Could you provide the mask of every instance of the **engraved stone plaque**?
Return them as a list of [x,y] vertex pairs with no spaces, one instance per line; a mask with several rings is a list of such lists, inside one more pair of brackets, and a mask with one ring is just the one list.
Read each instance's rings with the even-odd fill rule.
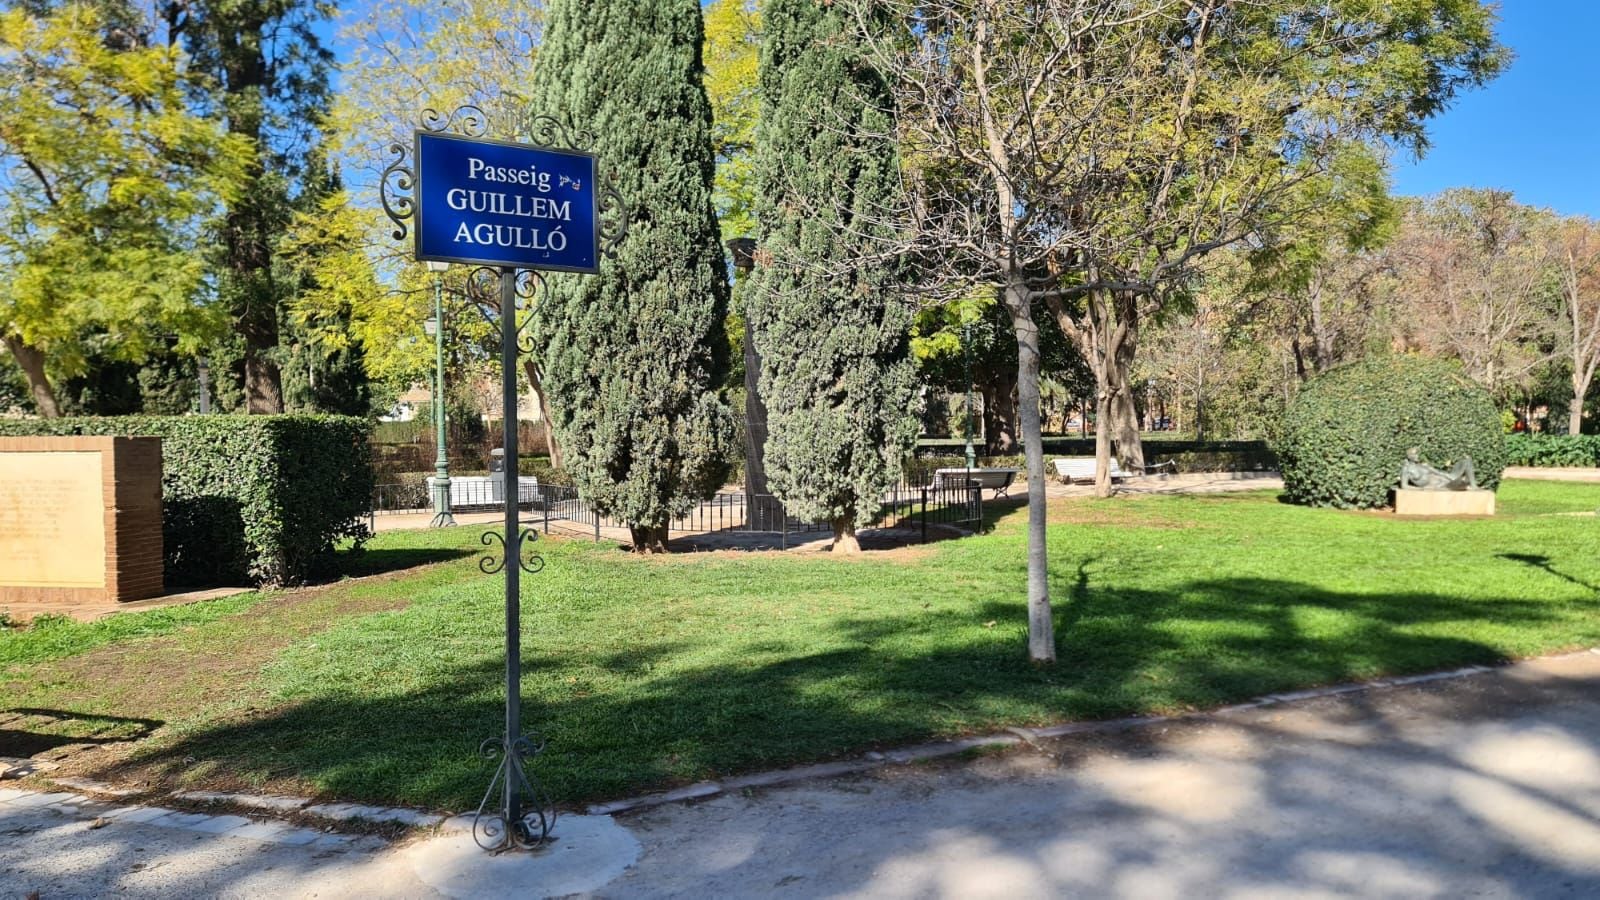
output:
[[88,588],[105,588],[102,464],[99,452],[15,452],[0,454],[0,584],[10,586]]
[[0,438],[0,609],[9,605],[39,609],[88,606],[160,596],[163,590],[160,439],[107,437],[44,437],[40,438]]

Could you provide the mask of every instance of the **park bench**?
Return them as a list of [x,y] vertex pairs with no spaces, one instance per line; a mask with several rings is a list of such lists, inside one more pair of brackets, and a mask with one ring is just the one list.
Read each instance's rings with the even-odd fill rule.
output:
[[[1094,481],[1096,476],[1096,460],[1092,457],[1069,457],[1054,459],[1054,465],[1057,473],[1061,480],[1069,484],[1078,481]],[[1110,462],[1110,479],[1115,481],[1131,477],[1131,473],[1122,469],[1116,459],[1112,458]]]
[[995,490],[998,497],[1005,497],[1020,470],[1013,468],[940,468],[935,471],[932,486],[937,490],[956,488],[975,483],[979,488]]

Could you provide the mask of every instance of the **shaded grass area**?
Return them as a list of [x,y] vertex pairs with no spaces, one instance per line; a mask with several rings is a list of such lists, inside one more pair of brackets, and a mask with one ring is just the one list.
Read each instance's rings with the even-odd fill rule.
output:
[[[254,591],[206,602],[159,608],[132,615],[115,615],[89,623],[58,616],[41,617],[31,628],[0,628],[0,667],[74,655],[99,646],[132,638],[158,636],[233,616],[257,604],[263,597],[282,596],[287,592],[258,592]],[[469,556],[473,551],[465,545],[467,536],[459,531],[449,533],[397,532],[358,552],[341,552],[334,581],[414,568],[425,564]]]
[[[540,541],[546,570],[524,580],[524,718],[550,740],[535,769],[557,799],[571,803],[912,740],[1024,724],[1201,707],[1309,685],[1490,661],[1600,642],[1600,518],[1566,515],[1600,507],[1600,486],[1509,481],[1493,520],[1403,521],[1391,516],[1298,508],[1263,493],[1062,501],[1052,507],[1050,541],[1061,663],[1050,670],[1025,661],[1022,509],[1001,516],[990,533],[907,554],[848,559],[815,554],[716,553],[641,560],[589,542]],[[500,582],[460,558],[407,573],[252,599],[210,612],[186,606],[158,629],[51,642],[49,652],[14,650],[34,639],[31,632],[0,634],[0,689],[10,706],[165,723],[130,751],[99,748],[77,758],[90,774],[311,792],[348,799],[460,809],[475,804],[490,772],[473,751],[500,726],[502,619]],[[380,535],[374,550],[451,555],[477,548],[478,528]]]

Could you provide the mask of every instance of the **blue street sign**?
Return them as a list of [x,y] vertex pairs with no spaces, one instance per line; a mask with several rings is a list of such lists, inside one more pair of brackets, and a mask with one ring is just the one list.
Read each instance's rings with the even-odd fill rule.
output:
[[599,250],[595,157],[591,154],[419,131],[416,135],[416,259],[532,269],[597,273]]

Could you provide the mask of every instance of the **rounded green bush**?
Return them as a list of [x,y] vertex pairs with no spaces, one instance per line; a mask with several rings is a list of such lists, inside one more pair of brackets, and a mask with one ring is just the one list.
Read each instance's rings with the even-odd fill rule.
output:
[[1277,449],[1289,501],[1308,505],[1344,508],[1373,508],[1389,504],[1407,450],[1416,447],[1422,460],[1443,469],[1470,455],[1480,487],[1496,489],[1506,462],[1506,449],[1499,416],[1489,394],[1467,377],[1456,364],[1442,360],[1406,355],[1369,359],[1330,370],[1310,381],[1288,407]]

